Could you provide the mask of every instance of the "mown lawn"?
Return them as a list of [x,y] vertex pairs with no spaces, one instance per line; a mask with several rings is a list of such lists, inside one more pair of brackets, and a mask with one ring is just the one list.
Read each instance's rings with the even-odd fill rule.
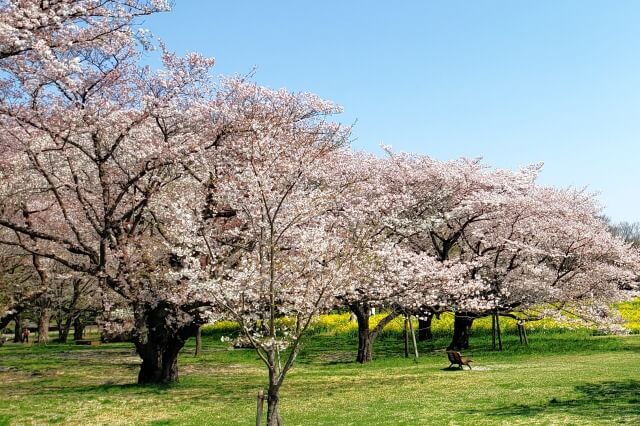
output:
[[[587,330],[538,329],[530,333],[530,347],[521,346],[513,332],[507,327],[504,352],[491,351],[490,335],[480,326],[472,338],[472,348],[465,353],[476,359],[474,371],[448,370],[446,356],[442,351],[448,341],[446,330],[436,327],[435,341],[420,343],[421,357],[404,359],[402,337],[393,330],[383,335],[376,347],[376,360],[367,366],[354,363],[356,338],[353,332],[320,327],[307,342],[282,391],[282,407],[285,423],[289,425],[394,425],[453,424],[458,425],[509,424],[640,424],[640,335],[620,337],[594,336]],[[129,344],[113,344],[91,347],[51,344],[45,347],[7,344],[0,349],[0,425],[48,424],[243,425],[253,424],[255,413],[255,396],[265,383],[264,369],[252,350],[231,350],[219,339],[226,331],[213,329],[205,335],[204,355],[194,358],[192,341],[180,356],[180,383],[169,387],[141,386],[134,385],[139,361]]]

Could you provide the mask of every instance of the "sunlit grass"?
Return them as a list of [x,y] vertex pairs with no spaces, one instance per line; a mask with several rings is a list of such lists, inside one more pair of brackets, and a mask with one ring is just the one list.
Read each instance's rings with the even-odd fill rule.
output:
[[[640,422],[640,354],[640,336],[594,336],[589,329],[569,330],[551,326],[530,330],[530,346],[520,345],[514,330],[504,321],[504,352],[492,351],[489,323],[481,319],[474,327],[469,354],[476,360],[473,371],[446,370],[448,363],[443,352],[451,332],[451,317],[444,315],[434,322],[434,340],[419,343],[420,359],[404,358],[401,318],[393,322],[376,345],[374,362],[367,365],[355,364],[356,341],[355,326],[347,314],[336,314],[319,318],[282,390],[282,408],[287,425],[457,424],[611,424]],[[265,385],[265,370],[252,350],[232,350],[220,337],[236,335],[238,329],[234,323],[220,323],[206,328],[203,356],[193,357],[193,342],[189,342],[180,356],[180,383],[166,387],[135,385],[139,361],[130,344],[113,344],[91,347],[69,345],[27,346],[8,344],[0,349],[0,424],[216,425],[244,425],[253,423],[256,393]],[[638,301],[620,307],[628,322],[637,323]]]

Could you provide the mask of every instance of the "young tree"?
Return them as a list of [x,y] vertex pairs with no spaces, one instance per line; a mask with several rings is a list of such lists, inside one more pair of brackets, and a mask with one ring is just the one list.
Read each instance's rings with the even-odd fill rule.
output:
[[269,425],[281,424],[279,409],[280,388],[299,351],[302,340],[314,316],[334,306],[336,290],[343,284],[341,279],[349,265],[350,253],[337,229],[342,213],[342,200],[351,183],[348,177],[338,178],[342,166],[339,150],[348,142],[348,130],[326,119],[339,110],[334,105],[309,94],[293,94],[283,90],[273,91],[237,80],[229,80],[225,84],[226,113],[236,129],[200,168],[193,167],[194,179],[202,183],[200,192],[192,194],[195,198],[182,204],[186,209],[175,216],[181,219],[178,228],[187,229],[181,259],[186,265],[172,278],[191,281],[202,299],[211,299],[223,315],[238,321],[244,335],[254,346],[268,373],[268,404],[267,421]]

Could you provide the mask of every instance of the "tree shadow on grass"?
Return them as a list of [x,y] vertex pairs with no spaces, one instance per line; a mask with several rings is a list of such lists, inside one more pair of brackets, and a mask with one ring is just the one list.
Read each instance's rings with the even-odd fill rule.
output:
[[499,417],[520,416],[534,416],[544,414],[563,414],[581,416],[601,420],[628,420],[632,418],[640,420],[640,380],[628,380],[626,381],[611,381],[596,383],[590,383],[576,386],[575,390],[581,394],[575,399],[562,400],[555,398],[550,399],[548,403],[533,405],[519,404],[487,410],[469,410],[468,413]]
[[175,391],[181,394],[189,393],[195,395],[220,396],[238,398],[244,398],[249,394],[253,396],[253,391],[261,386],[250,380],[237,380],[209,381],[196,383],[185,380],[178,383],[164,384],[138,384],[134,382],[128,383],[116,383],[108,381],[100,384],[87,384],[56,386],[45,386],[31,391],[29,395],[49,395],[52,391],[58,396],[62,395],[72,397],[94,398],[99,397],[129,397],[134,396],[138,398],[162,396],[170,398]]
[[463,368],[456,366],[450,366],[448,367],[442,368],[439,370],[444,371],[451,372],[468,371],[472,371],[472,369],[467,368]]
[[29,393],[32,395],[47,395],[54,391],[56,395],[65,395],[69,396],[78,395],[104,396],[113,395],[161,395],[170,391],[175,385],[169,384],[165,385],[157,384],[142,385],[135,383],[115,383],[108,381],[106,383],[91,385],[61,385],[43,386],[38,389],[34,389]]

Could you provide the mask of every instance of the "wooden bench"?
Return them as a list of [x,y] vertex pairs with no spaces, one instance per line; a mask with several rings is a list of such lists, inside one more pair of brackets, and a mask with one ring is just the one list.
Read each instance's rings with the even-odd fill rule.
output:
[[472,368],[470,364],[473,360],[469,358],[464,357],[459,353],[461,352],[453,351],[447,351],[447,355],[449,360],[451,364],[448,368],[450,368],[454,365],[457,364],[461,370],[462,368],[463,370],[463,365],[467,365],[471,370]]

